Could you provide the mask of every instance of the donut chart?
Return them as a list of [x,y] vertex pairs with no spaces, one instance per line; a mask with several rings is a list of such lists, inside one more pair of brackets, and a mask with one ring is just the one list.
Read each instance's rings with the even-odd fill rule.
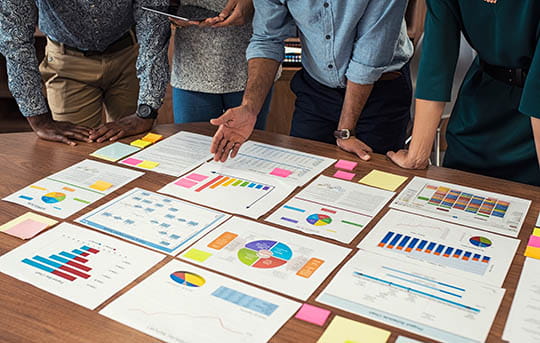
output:
[[189,272],[182,271],[178,271],[171,274],[170,273],[170,278],[174,281],[182,285],[189,287],[199,287],[203,286],[206,282],[204,278],[196,274]]
[[332,220],[328,215],[320,214],[312,214],[306,218],[306,221],[310,224],[316,226],[324,226],[329,224],[333,221]]
[[266,269],[275,268],[285,264],[292,258],[292,250],[285,244],[277,241],[269,240],[258,240],[247,243],[244,247],[239,250],[237,255],[239,260],[243,263],[251,267]]
[[488,247],[492,245],[492,241],[487,238],[479,236],[475,236],[470,238],[469,241],[472,245],[479,247]]
[[52,193],[48,193],[41,197],[41,199],[43,202],[51,204],[60,202],[64,200],[65,200],[66,196],[64,193],[56,192],[50,192]]

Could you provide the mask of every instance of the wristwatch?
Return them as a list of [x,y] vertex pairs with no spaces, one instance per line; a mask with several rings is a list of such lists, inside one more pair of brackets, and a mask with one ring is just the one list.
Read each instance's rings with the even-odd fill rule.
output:
[[348,139],[355,136],[355,134],[354,129],[342,129],[338,130],[335,130],[334,133],[334,137],[337,139],[347,140]]
[[154,109],[150,106],[145,104],[140,104],[138,107],[136,114],[139,118],[146,119],[156,119],[158,115],[158,111]]

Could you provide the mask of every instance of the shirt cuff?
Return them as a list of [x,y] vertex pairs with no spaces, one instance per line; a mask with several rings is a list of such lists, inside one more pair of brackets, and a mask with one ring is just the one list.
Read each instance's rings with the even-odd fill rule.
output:
[[387,67],[374,67],[365,65],[351,60],[349,64],[347,69],[346,74],[347,79],[355,83],[365,85],[369,84],[373,84],[380,79],[381,75],[386,71]]
[[248,61],[254,58],[266,58],[275,60],[280,63],[284,60],[285,54],[285,48],[284,44],[275,43],[271,44],[265,43],[251,42],[248,47],[246,51],[246,57]]
[[22,113],[24,117],[29,117],[41,115],[49,112],[46,100],[43,96],[40,96],[30,100],[26,99],[20,102],[17,98],[20,112]]

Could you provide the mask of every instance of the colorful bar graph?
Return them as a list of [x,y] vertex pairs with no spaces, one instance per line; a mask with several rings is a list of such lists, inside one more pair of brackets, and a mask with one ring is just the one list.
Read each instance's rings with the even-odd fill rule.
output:
[[463,260],[468,261],[470,258],[472,254],[471,252],[465,252],[462,258]]
[[436,243],[432,242],[431,241],[425,251],[427,253],[431,253],[435,247],[436,245]]
[[410,239],[410,237],[409,236],[405,236],[400,242],[397,247],[398,250],[402,250]]
[[408,252],[412,251],[418,242],[420,240],[417,238],[413,238],[411,242],[405,250],[407,252]]
[[221,175],[216,177],[210,181],[204,184],[200,187],[195,190],[195,192],[200,192],[209,187],[216,182],[223,178]]
[[398,242],[402,236],[402,234],[397,234],[392,240],[388,246],[387,247],[387,248],[392,249],[393,249],[393,248]]
[[387,244],[390,239],[394,234],[394,232],[388,232],[383,239],[379,244],[378,246],[380,247],[384,247]]
[[429,243],[425,240],[422,240],[420,244],[419,245],[416,250],[418,251],[422,251],[427,243]]
[[437,248],[434,253],[435,255],[439,256],[441,254],[445,247],[445,245],[439,244]]
[[449,247],[447,247],[447,248],[443,255],[445,257],[450,257],[454,249],[455,248]]

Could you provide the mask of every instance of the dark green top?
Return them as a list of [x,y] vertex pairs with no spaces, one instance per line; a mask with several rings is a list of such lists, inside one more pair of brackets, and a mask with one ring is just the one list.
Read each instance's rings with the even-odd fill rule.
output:
[[494,4],[481,0],[427,0],[428,11],[426,19],[423,51],[417,85],[416,98],[437,101],[450,101],[454,72],[459,54],[460,36],[461,31],[470,44],[478,53],[479,58],[490,64],[512,68],[528,68],[529,72],[524,88],[514,87],[494,79],[480,70],[478,58],[473,63],[464,81],[451,117],[447,133],[448,147],[444,165],[451,167],[536,185],[540,185],[540,173],[529,116],[540,118],[540,4],[540,0],[499,0]]

